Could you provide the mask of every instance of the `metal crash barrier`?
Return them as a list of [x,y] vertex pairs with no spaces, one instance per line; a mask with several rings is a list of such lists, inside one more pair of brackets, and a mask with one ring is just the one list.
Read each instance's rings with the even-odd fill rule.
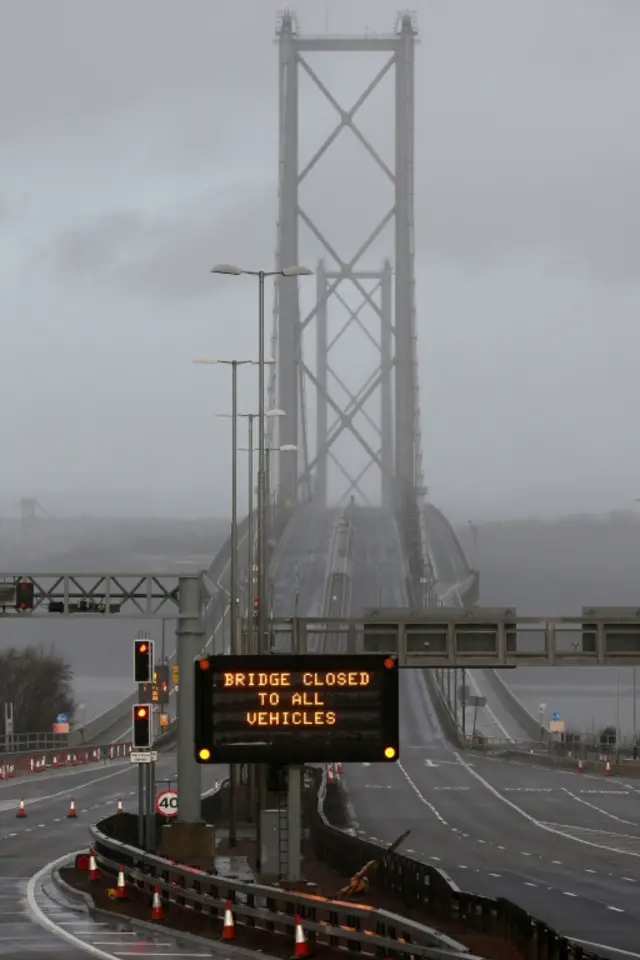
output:
[[[469,953],[460,953],[460,945],[436,930],[390,912],[359,904],[242,882],[180,865],[111,838],[98,824],[90,828],[98,865],[114,877],[122,865],[127,881],[151,897],[156,885],[164,902],[222,919],[226,900],[232,901],[237,921],[250,927],[259,927],[289,934],[295,929],[295,915],[302,917],[310,941],[329,943],[361,954],[375,952],[380,956],[441,958],[466,956],[466,960],[475,960]],[[305,768],[305,778],[313,787],[306,792],[306,814],[317,857],[347,877],[354,875],[369,861],[377,861],[375,887],[395,896],[408,908],[426,907],[432,916],[460,921],[468,930],[501,936],[522,950],[530,960],[600,960],[508,900],[483,897],[462,891],[443,871],[351,835],[329,823],[324,812],[325,800],[330,790],[340,790],[339,767],[328,765],[324,770]]]
[[131,753],[131,743],[127,741],[110,744],[87,747],[79,749],[65,750],[58,749],[26,754],[9,759],[0,759],[0,781],[62,768],[80,766],[98,762],[106,762],[124,759]]

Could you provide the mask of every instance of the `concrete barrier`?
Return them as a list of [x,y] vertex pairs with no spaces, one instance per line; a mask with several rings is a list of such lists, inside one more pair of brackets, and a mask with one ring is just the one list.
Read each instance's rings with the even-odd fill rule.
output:
[[500,671],[492,669],[485,669],[484,674],[488,683],[504,710],[514,718],[532,740],[547,739],[547,730],[541,727],[540,722],[524,706],[516,695],[508,686],[501,676]]
[[461,747],[465,747],[465,742],[461,732],[451,710],[442,693],[439,686],[434,677],[432,670],[428,669],[423,669],[423,674],[428,691],[435,711],[439,721],[448,740],[456,746]]

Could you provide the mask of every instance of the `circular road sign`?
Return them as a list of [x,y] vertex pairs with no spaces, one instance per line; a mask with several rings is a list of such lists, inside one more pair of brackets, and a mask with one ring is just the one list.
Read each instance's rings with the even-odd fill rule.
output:
[[155,809],[157,813],[169,818],[177,816],[178,810],[178,793],[174,790],[166,789],[157,794],[155,800]]

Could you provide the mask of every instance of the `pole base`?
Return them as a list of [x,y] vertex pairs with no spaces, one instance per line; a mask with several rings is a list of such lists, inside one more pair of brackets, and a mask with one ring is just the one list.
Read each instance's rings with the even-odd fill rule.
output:
[[198,823],[177,822],[165,825],[161,828],[161,855],[171,860],[203,870],[210,871],[214,870],[215,856],[215,830],[213,826],[202,822]]

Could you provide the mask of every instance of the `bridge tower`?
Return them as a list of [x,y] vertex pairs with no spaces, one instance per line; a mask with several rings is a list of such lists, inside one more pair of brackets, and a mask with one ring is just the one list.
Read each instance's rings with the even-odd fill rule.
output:
[[[296,444],[299,456],[278,458],[278,491],[281,504],[308,498],[326,504],[329,469],[336,470],[347,480],[343,499],[353,492],[367,502],[361,488],[362,475],[373,466],[380,475],[380,503],[402,517],[404,529],[419,529],[420,499],[426,492],[422,472],[417,363],[414,255],[414,54],[418,31],[413,14],[398,14],[394,32],[363,36],[304,35],[299,32],[295,15],[287,10],[279,16],[277,31],[279,54],[279,207],[277,242],[277,268],[300,263],[299,230],[301,223],[312,233],[327,258],[317,265],[315,300],[311,309],[302,313],[298,283],[289,277],[276,280],[272,353],[278,362],[271,370],[270,403],[286,411],[286,416],[274,421],[278,444]],[[389,209],[373,191],[371,206],[380,204],[380,222],[353,255],[331,244],[301,206],[300,187],[311,175],[321,176],[315,167],[345,128],[349,128],[392,186],[393,201]],[[339,299],[348,310],[348,325],[360,327],[362,335],[375,340],[379,362],[364,385],[357,387],[336,381],[330,353],[340,337],[328,338],[330,311]],[[349,54],[370,52],[385,55],[385,64],[350,108],[339,103],[312,69],[307,53]],[[298,80],[303,70],[337,112],[337,126],[304,167],[299,160],[299,134],[302,98]],[[384,78],[390,72],[394,81],[394,116],[389,138],[394,144],[393,170],[380,156],[357,126],[357,112]],[[365,466],[356,474],[336,456],[335,441],[347,431],[366,456]],[[393,228],[393,255],[382,263],[364,263],[373,244],[389,223]],[[359,423],[374,418],[363,407],[378,390],[375,445],[362,435]],[[365,324],[341,295],[348,284],[355,288],[373,323]],[[306,409],[309,392],[315,401],[315,425],[310,424]],[[357,167],[342,172],[346,184],[359,173]]]

